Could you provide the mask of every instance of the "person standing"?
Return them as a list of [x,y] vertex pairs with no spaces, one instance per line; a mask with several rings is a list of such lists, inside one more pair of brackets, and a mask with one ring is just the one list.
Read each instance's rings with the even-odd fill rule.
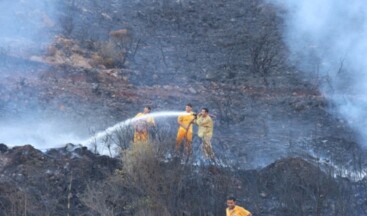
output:
[[188,103],[185,108],[185,114],[178,116],[178,120],[177,121],[179,126],[176,139],[176,143],[175,148],[176,152],[178,152],[180,148],[183,141],[184,140],[185,140],[184,149],[184,151],[186,155],[190,155],[192,150],[193,129],[192,122],[194,120],[195,116],[194,117],[195,114],[192,110],[192,104]]
[[214,160],[215,158],[214,152],[213,152],[211,143],[211,139],[213,135],[213,121],[211,117],[209,116],[209,112],[208,108],[202,108],[201,113],[197,115],[197,117],[194,121],[194,123],[198,125],[198,135],[202,140],[202,145],[203,151],[206,157],[211,159]]
[[133,122],[134,132],[134,138],[133,142],[135,143],[142,142],[146,143],[149,139],[149,127],[154,126],[155,126],[155,122],[153,117],[149,116],[145,116],[148,115],[151,111],[151,107],[147,106],[145,106],[143,112],[138,113],[134,118],[138,119]]
[[236,204],[236,199],[233,197],[229,197],[227,200],[226,216],[252,216],[252,215],[249,211],[244,208],[237,205]]

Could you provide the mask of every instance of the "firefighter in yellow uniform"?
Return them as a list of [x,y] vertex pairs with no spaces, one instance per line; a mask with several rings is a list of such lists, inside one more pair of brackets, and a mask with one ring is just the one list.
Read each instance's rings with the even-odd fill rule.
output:
[[195,114],[192,110],[192,106],[190,103],[186,105],[185,110],[186,113],[182,115],[178,116],[178,122],[179,126],[176,139],[176,147],[175,145],[176,152],[178,152],[183,141],[185,139],[184,149],[186,155],[190,155],[192,150],[193,129],[192,122],[195,118],[194,114]]
[[213,135],[213,121],[209,115],[209,110],[206,108],[202,108],[201,112],[194,121],[198,126],[198,135],[202,140],[202,145],[203,151],[206,157],[211,159],[214,160],[215,158],[214,152],[213,152],[211,143],[211,139]]
[[244,208],[237,205],[236,204],[236,199],[234,197],[230,197],[227,199],[227,203],[226,216],[252,216],[252,215],[249,211]]
[[144,111],[136,115],[135,118],[140,118],[133,123],[134,129],[134,143],[141,142],[148,142],[149,138],[149,132],[148,130],[150,126],[155,126],[155,122],[153,117],[149,116],[150,117],[143,117],[150,113],[151,109],[149,106],[145,106],[147,107],[144,107]]

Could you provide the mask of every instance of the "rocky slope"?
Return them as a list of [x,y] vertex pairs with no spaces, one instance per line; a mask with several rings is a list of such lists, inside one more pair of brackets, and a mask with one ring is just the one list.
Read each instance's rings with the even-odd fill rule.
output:
[[244,205],[256,215],[347,215],[362,215],[366,214],[364,193],[366,189],[365,180],[358,183],[353,183],[346,179],[332,177],[320,170],[317,164],[312,164],[300,158],[291,158],[278,161],[260,170],[236,170],[211,166],[204,167],[181,164],[176,161],[162,162],[149,153],[135,152],[134,157],[130,158],[130,165],[122,165],[120,160],[104,156],[95,155],[83,147],[68,144],[65,148],[52,149],[43,153],[30,146],[18,147],[8,149],[5,145],[1,145],[0,207],[0,215],[148,215],[223,215],[225,206],[224,202],[227,195],[232,194],[239,197],[239,204]]

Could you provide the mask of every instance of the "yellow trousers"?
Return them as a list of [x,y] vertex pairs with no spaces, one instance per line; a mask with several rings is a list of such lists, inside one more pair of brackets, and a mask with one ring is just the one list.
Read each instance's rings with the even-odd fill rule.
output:
[[210,136],[205,136],[201,137],[202,139],[202,149],[206,158],[214,159],[215,157],[214,153],[212,149],[211,140],[212,137]]
[[192,130],[190,130],[186,131],[184,128],[180,127],[177,134],[176,143],[176,151],[178,151],[182,143],[183,139],[185,139],[184,149],[186,154],[191,154],[192,146],[192,139],[193,135]]
[[149,138],[149,134],[148,131],[144,131],[142,132],[135,131],[134,134],[134,143],[141,142],[148,142]]

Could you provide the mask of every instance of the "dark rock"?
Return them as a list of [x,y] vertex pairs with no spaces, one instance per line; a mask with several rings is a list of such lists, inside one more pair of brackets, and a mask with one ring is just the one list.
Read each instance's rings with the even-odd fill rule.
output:
[[5,144],[1,143],[0,146],[0,152],[3,153],[9,150],[8,149],[8,148]]

